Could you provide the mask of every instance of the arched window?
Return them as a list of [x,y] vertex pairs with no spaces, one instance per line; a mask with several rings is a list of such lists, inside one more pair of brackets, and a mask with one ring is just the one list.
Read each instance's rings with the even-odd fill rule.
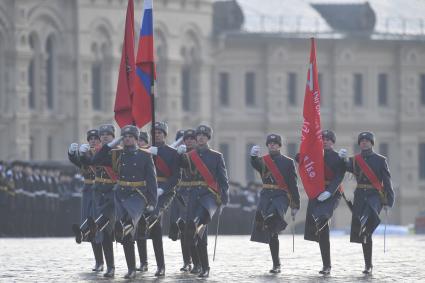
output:
[[36,85],[37,79],[36,80],[37,70],[37,57],[39,53],[38,50],[38,39],[35,33],[31,33],[29,37],[29,45],[32,51],[32,53],[28,68],[28,77],[27,75],[28,80],[29,92],[28,101],[28,105],[30,109],[35,109],[36,105],[36,97],[37,89]]
[[46,45],[46,57],[47,55],[46,62],[46,98],[47,108],[51,110],[52,109],[54,108],[54,95],[55,89],[54,91],[55,83],[55,71],[54,73],[55,65],[55,46],[54,37],[55,36],[51,35],[47,38]]
[[199,41],[195,33],[190,31],[185,34],[184,39],[183,46],[181,49],[181,55],[183,58],[183,65],[181,71],[181,80],[182,102],[182,110],[187,112],[196,110],[199,103],[199,87],[200,65],[201,64],[200,55],[201,54]]

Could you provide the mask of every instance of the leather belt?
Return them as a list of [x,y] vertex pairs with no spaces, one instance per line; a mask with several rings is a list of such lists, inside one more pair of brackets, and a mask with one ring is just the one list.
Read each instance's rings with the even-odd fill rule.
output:
[[95,183],[111,184],[115,184],[116,182],[116,181],[111,179],[101,178],[96,177],[95,179]]
[[118,181],[117,184],[121,186],[130,187],[142,187],[146,186],[146,182],[144,181],[131,182],[127,181]]
[[180,181],[178,184],[178,186],[187,187],[194,187],[203,186],[208,187],[207,183],[203,181]]
[[157,175],[157,182],[165,182],[169,179],[166,177],[158,177]]
[[84,182],[84,184],[90,184],[91,185],[95,183],[95,180],[91,179],[85,179]]
[[263,184],[263,189],[281,189],[286,191],[287,190],[286,188],[282,188],[279,186],[275,184]]
[[373,185],[369,184],[357,184],[356,189],[375,189]]

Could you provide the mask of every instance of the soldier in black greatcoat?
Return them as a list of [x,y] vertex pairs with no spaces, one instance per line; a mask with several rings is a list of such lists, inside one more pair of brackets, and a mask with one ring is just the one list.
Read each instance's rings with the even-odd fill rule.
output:
[[[201,267],[195,246],[190,246],[185,238],[186,221],[187,209],[191,192],[193,188],[193,174],[189,168],[181,168],[182,172],[181,180],[178,184],[176,192],[176,197],[173,202],[170,212],[170,226],[169,237],[174,241],[180,238],[182,254],[183,256],[183,266],[179,271],[186,272],[190,272],[193,274],[197,274],[201,272]],[[176,137],[177,142],[182,136],[186,151],[190,151],[194,149],[196,145],[196,132],[192,128],[191,129],[179,131]],[[192,261],[194,265],[192,270]]]
[[207,227],[216,211],[221,209],[229,202],[229,187],[226,167],[224,161],[223,155],[219,152],[212,150],[209,146],[208,142],[212,136],[212,130],[209,126],[201,125],[196,130],[196,136],[197,144],[196,149],[190,151],[183,154],[181,158],[181,166],[186,169],[190,169],[193,177],[191,180],[191,190],[187,208],[185,237],[188,242],[188,246],[196,245],[202,269],[197,277],[203,278],[208,277],[210,269],[209,264],[207,246]]
[[[175,194],[175,187],[180,178],[180,173],[177,160],[177,151],[165,143],[165,140],[168,133],[168,125],[164,122],[156,122],[154,126],[155,128],[155,146],[148,149],[154,153],[154,161],[157,175],[158,191],[158,202],[155,208],[155,210],[146,214],[147,224],[149,228],[148,235],[152,240],[157,266],[157,270],[154,276],[161,277],[165,275],[165,264],[162,237],[162,216],[166,209],[170,206]],[[140,269],[142,272],[147,270],[146,244],[142,240],[138,242],[139,254],[143,263]]]
[[[137,146],[137,140],[139,136],[139,131],[136,126],[129,125],[122,128],[121,137],[103,146],[93,158],[91,162],[95,164],[112,167],[118,178],[115,194],[116,221],[114,225],[116,240],[123,245],[128,271],[124,278],[129,279],[134,279],[136,275],[136,265],[134,243],[144,232],[138,229],[140,219],[146,211],[153,211],[157,201],[157,189],[156,174],[152,156],[148,150],[142,149]],[[113,149],[123,140],[123,148],[119,148]]]
[[256,214],[253,225],[253,230],[251,236],[251,241],[269,244],[273,262],[273,267],[269,273],[280,273],[279,244],[278,234],[286,228],[287,224],[284,217],[288,208],[291,207],[291,214],[294,218],[300,206],[300,198],[297,183],[297,177],[293,159],[279,153],[283,142],[281,136],[276,134],[271,134],[267,136],[266,143],[269,153],[268,155],[260,156],[260,148],[257,144],[251,148],[251,166],[260,173],[263,183],[263,188],[261,192]]
[[[78,150],[79,146],[77,143],[72,143],[68,150],[68,157],[71,162],[80,169],[83,179],[84,184],[83,186],[81,202],[81,215],[79,228],[89,217],[96,218],[95,200],[93,187],[95,183],[96,170],[94,166],[87,166],[83,164],[80,159]],[[92,270],[98,272],[103,271],[103,265],[104,265],[102,244],[90,239],[96,263]],[[100,140],[99,131],[96,129],[92,129],[87,132],[87,141],[90,147],[90,154],[95,154],[96,148],[100,146]],[[84,237],[82,238],[78,237],[78,240],[89,241],[88,237]],[[81,230],[74,225],[72,230],[76,231]],[[87,233],[89,233],[89,229],[87,229]],[[78,233],[76,234],[80,235],[82,234]]]
[[[344,177],[345,171],[345,165],[344,161],[333,148],[336,141],[336,136],[334,132],[330,130],[325,130],[321,132],[324,146],[325,180],[325,191],[320,194],[317,198],[309,200],[307,209],[305,227],[304,240],[315,241],[319,243],[323,265],[322,270],[318,273],[326,275],[330,274],[331,268],[330,246],[329,233],[329,224],[334,211],[337,207],[340,199],[343,193],[341,183]],[[298,163],[298,154],[296,159]]]
[[350,241],[362,244],[365,264],[364,274],[372,274],[372,235],[380,221],[379,215],[382,209],[386,211],[394,205],[394,193],[391,182],[390,172],[385,157],[374,152],[373,148],[375,141],[374,133],[369,132],[361,132],[358,137],[358,143],[361,149],[361,153],[347,159],[347,150],[341,149],[339,153],[342,158],[346,158],[346,170],[355,176],[357,183],[355,192],[352,213],[352,217]]
[[[87,237],[94,238],[95,243],[102,243],[105,259],[107,266],[107,270],[103,277],[113,278],[115,274],[115,269],[113,247],[114,235],[113,226],[115,222],[115,200],[114,187],[117,182],[117,178],[116,174],[110,165],[98,164],[93,163],[93,159],[95,152],[91,151],[89,144],[82,144],[79,149],[80,159],[83,165],[87,166],[91,166],[95,165],[96,171],[95,183],[93,187],[95,206],[95,218],[88,217],[87,221],[83,222],[80,233],[75,230],[77,243],[81,235],[87,234]],[[115,137],[115,127],[110,124],[106,124],[99,127],[99,132],[101,143],[104,146],[112,142]]]

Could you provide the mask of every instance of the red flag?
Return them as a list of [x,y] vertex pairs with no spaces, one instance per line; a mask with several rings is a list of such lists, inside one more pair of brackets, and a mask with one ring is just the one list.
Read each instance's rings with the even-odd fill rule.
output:
[[114,110],[115,114],[115,119],[117,123],[121,128],[127,125],[134,124],[134,120],[132,114],[132,104],[134,89],[135,72],[134,37],[134,5],[133,0],[128,0],[125,28],[125,33],[123,42],[121,62],[120,66]]
[[318,76],[316,58],[316,51],[314,37],[311,40],[311,47],[309,67],[307,75],[307,83],[305,93],[303,114],[304,122],[301,132],[302,136],[301,141],[299,160],[299,173],[305,190],[310,200],[316,198],[320,193],[324,191],[324,160],[323,143],[321,131],[320,112],[320,91],[318,83]]
[[132,109],[132,113],[136,124],[139,128],[144,126],[152,120],[152,108],[153,82],[155,78],[154,51],[153,24],[153,13],[152,0],[144,0],[144,9],[142,23],[140,32],[136,63],[136,69],[135,92],[133,99]]

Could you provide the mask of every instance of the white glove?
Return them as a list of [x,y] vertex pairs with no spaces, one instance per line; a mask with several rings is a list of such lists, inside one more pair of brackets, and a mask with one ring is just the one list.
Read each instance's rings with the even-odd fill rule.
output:
[[254,145],[251,149],[250,155],[253,156],[259,156],[260,154],[261,147],[257,145]]
[[158,153],[158,147],[152,146],[150,147],[148,148],[150,149],[148,149],[151,154],[153,155],[157,155]]
[[120,144],[123,138],[122,136],[120,137],[115,139],[107,144],[109,146],[107,147],[113,148],[119,144]]
[[347,151],[348,150],[343,148],[339,150],[338,154],[340,158],[347,158],[348,156]]
[[79,149],[80,153],[84,153],[88,151],[89,151],[90,147],[89,144],[81,144],[81,145]]
[[332,194],[330,192],[326,191],[325,191],[321,193],[317,198],[318,201],[322,202],[331,197]]
[[179,146],[178,145],[177,150],[178,154],[181,154],[186,153],[187,150],[186,145],[183,144]]
[[162,195],[164,192],[165,191],[161,188],[158,188],[157,191],[157,195],[158,197]]
[[295,216],[297,213],[299,209],[295,208],[291,208],[291,215],[294,220]]
[[78,150],[79,146],[77,143],[73,143],[69,146],[68,153],[72,155],[73,154]]

